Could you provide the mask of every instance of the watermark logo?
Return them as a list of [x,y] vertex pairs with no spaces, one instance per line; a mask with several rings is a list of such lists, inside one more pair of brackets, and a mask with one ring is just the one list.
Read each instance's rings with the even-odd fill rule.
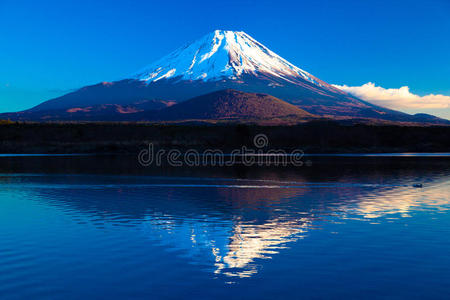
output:
[[267,136],[263,134],[258,134],[254,137],[253,141],[254,145],[258,148],[264,148],[268,146],[269,141]]
[[186,166],[190,167],[207,166],[232,166],[236,165],[253,166],[296,166],[311,165],[310,161],[303,162],[304,153],[301,149],[296,149],[290,152],[280,149],[269,149],[269,138],[264,134],[257,134],[253,139],[254,148],[249,148],[244,146],[226,153],[219,149],[207,149],[201,152],[195,149],[189,149],[183,152],[177,149],[159,149],[156,151],[154,146],[151,142],[146,149],[141,150],[138,156],[138,161],[140,165],[147,167],[152,165],[159,166],[168,165],[174,167],[181,167]]

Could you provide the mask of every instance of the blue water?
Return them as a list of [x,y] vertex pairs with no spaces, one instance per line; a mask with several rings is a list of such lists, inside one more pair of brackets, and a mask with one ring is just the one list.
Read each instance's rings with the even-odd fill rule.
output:
[[[189,170],[142,174],[85,171],[70,165],[56,170],[50,167],[71,158],[62,157],[53,162],[34,160],[35,168],[25,162],[19,169],[16,162],[1,160],[0,189],[0,299],[69,299],[92,298],[100,299],[123,298],[176,299],[180,298],[209,299],[364,298],[425,298],[446,299],[450,293],[450,165],[448,161],[417,164],[369,164],[314,165],[309,169],[284,169],[223,171],[211,170]],[[90,158],[89,166],[96,166],[94,158]],[[413,188],[416,183],[421,183],[423,188]]]

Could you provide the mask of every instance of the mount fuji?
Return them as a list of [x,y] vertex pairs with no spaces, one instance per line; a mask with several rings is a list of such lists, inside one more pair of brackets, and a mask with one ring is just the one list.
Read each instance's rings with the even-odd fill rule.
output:
[[163,79],[176,78],[183,80],[219,81],[225,79],[238,80],[245,75],[249,75],[278,81],[284,81],[292,83],[300,83],[299,78],[319,86],[327,85],[305,71],[288,62],[264,46],[244,32],[222,31],[217,30],[198,40],[179,49],[148,66],[132,77],[134,78],[149,83]]
[[[191,43],[187,44],[135,73],[119,81],[101,83],[85,87],[60,97],[49,100],[23,112],[1,114],[0,118],[9,118],[13,120],[91,120],[95,121],[152,120],[141,116],[151,116],[155,113],[142,113],[159,111],[195,97],[222,90],[236,90],[247,93],[261,93],[268,94],[296,106],[311,115],[337,119],[359,118],[411,122],[439,122],[440,119],[422,115],[415,116],[374,105],[353,96],[323,81],[290,63],[244,32],[216,30]],[[189,109],[185,104],[183,109]]]

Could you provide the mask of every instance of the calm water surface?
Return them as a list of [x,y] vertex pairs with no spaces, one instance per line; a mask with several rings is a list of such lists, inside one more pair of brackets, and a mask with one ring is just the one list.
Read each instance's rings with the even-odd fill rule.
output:
[[[414,159],[404,158],[316,161],[310,167],[258,169],[175,169],[137,170],[134,160],[116,158],[112,160],[97,157],[0,158],[0,299],[159,298],[279,299],[286,298],[447,298],[450,292],[450,160],[443,158]],[[419,182],[423,188],[413,188]]]

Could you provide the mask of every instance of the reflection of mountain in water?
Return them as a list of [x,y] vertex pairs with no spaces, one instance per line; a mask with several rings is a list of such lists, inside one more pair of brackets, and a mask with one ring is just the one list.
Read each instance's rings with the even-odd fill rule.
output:
[[[420,208],[433,206],[437,209],[448,209],[450,200],[447,196],[450,191],[448,172],[422,171],[415,173],[410,170],[403,175],[401,170],[395,173],[376,173],[384,180],[393,184],[374,184],[369,182],[379,182],[374,174],[367,174],[358,178],[337,178],[325,181],[312,181],[297,174],[290,176],[291,181],[264,180],[264,174],[257,180],[145,177],[36,176],[28,177],[4,177],[0,179],[0,185],[7,184],[10,189],[17,185],[39,199],[41,205],[52,205],[79,219],[81,214],[86,222],[91,222],[98,226],[134,226],[140,229],[145,237],[167,249],[177,250],[190,263],[208,265],[217,275],[247,277],[258,272],[258,260],[271,258],[292,243],[307,236],[320,222],[333,218],[340,220],[351,218],[370,220],[388,215],[400,217]],[[412,189],[411,185],[419,175],[427,181],[423,189]]]
[[230,276],[248,277],[257,272],[255,265],[253,265],[255,259],[269,259],[275,254],[279,253],[279,250],[285,248],[284,244],[297,241],[300,238],[307,232],[309,226],[310,220],[305,218],[289,221],[282,221],[275,219],[263,224],[254,225],[237,223],[233,228],[233,234],[230,238],[227,247],[226,255],[222,256],[215,249],[213,252],[215,256],[216,260],[215,266],[217,267],[216,273],[221,273]]

